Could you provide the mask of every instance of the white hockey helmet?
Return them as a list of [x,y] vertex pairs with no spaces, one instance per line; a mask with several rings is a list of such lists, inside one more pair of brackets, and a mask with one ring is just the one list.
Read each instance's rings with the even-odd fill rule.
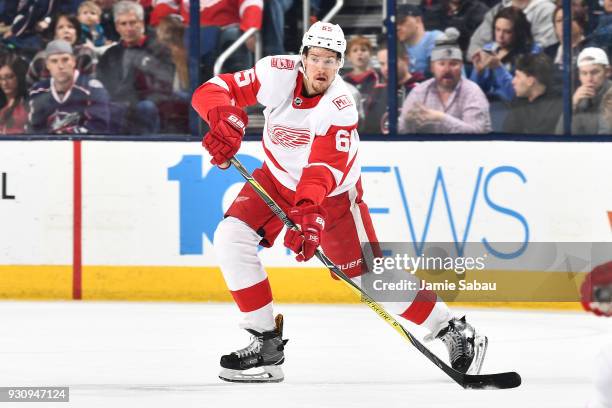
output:
[[318,21],[313,24],[303,36],[302,43],[300,50],[300,55],[302,55],[305,47],[319,47],[328,49],[340,53],[340,67],[342,67],[344,63],[344,54],[346,50],[346,40],[343,31],[339,25],[325,22]]

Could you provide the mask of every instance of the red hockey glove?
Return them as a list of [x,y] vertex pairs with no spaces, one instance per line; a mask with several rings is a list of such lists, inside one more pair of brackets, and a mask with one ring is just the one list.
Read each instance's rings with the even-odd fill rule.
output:
[[593,269],[586,277],[581,287],[581,301],[585,310],[593,312],[595,315],[602,316],[612,317],[612,262],[608,262]]
[[315,205],[309,201],[305,201],[296,206],[292,207],[288,213],[288,217],[301,228],[301,231],[295,230],[287,230],[284,239],[284,245],[297,254],[296,260],[300,262],[310,260],[314,255],[316,250],[320,243],[321,234],[325,226],[326,211],[320,205]]
[[211,130],[204,137],[202,144],[212,157],[211,163],[224,169],[230,166],[227,162],[238,152],[248,121],[248,117],[242,109],[233,106],[228,105],[215,107],[208,112],[208,117]]

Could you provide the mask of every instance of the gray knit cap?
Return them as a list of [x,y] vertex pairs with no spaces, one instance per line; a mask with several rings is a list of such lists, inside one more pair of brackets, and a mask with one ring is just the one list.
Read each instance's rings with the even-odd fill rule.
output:
[[458,39],[460,35],[459,31],[453,27],[448,27],[435,41],[435,46],[432,51],[430,60],[432,61],[453,59],[456,60],[463,60],[462,52],[458,44]]
[[49,57],[50,55],[57,54],[73,54],[73,50],[71,44],[64,40],[58,39],[52,41],[48,43],[45,49],[45,57]]

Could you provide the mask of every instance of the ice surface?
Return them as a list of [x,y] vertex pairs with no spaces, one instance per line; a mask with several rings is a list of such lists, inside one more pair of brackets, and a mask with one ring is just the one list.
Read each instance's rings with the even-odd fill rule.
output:
[[[286,349],[285,382],[278,384],[230,384],[217,379],[219,356],[248,344],[248,334],[237,327],[238,313],[234,304],[97,302],[0,302],[0,386],[70,386],[70,403],[45,403],[36,407],[232,407],[425,407],[429,408],[492,407],[583,407],[591,392],[591,370],[598,351],[606,344],[612,343],[612,321],[581,312],[530,312],[478,309],[455,310],[456,314],[467,313],[469,322],[489,337],[489,349],[482,372],[516,370],[523,376],[523,385],[516,390],[466,391],[455,384],[365,306],[277,305],[276,310],[285,314],[285,337],[290,339]],[[407,322],[406,327],[421,338],[426,333]],[[433,349],[440,355],[446,351],[438,341]],[[32,405],[17,403],[18,408]]]

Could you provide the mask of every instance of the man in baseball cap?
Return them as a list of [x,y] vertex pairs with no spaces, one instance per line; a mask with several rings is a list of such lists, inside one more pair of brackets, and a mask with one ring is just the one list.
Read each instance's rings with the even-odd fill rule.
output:
[[417,85],[411,92],[403,104],[398,127],[400,133],[488,133],[491,129],[491,124],[489,110],[489,104],[484,94],[478,85],[470,80],[462,77],[463,59],[462,52],[457,42],[459,35],[459,31],[452,27],[446,29],[444,33],[436,40],[436,44],[431,53],[431,66],[432,78]]
[[572,123],[572,133],[577,134],[597,134],[599,130],[598,127],[598,118],[601,106],[601,102],[604,94],[612,87],[612,82],[608,78],[610,71],[610,66],[608,57],[606,53],[603,49],[592,47],[587,47],[580,52],[577,59],[577,67],[579,74],[580,85],[573,94],[572,102],[574,115]]

